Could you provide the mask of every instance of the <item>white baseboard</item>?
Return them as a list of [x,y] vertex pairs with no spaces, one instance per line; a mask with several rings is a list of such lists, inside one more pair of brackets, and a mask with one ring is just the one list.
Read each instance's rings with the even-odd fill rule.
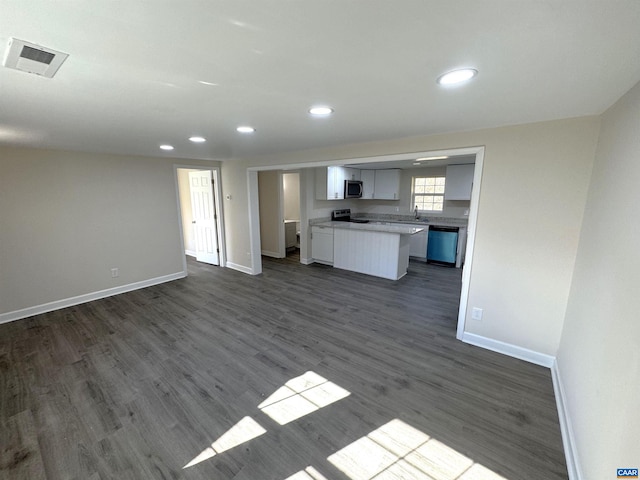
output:
[[552,376],[553,385],[563,445],[569,478],[569,480],[583,480],[579,464],[575,440],[566,401],[564,390],[559,371],[557,359],[552,356],[474,334],[466,332],[462,336],[462,341],[483,348],[536,364],[541,366],[550,368]]
[[552,378],[562,438],[569,478],[569,480],[579,480],[583,479],[578,459],[577,449],[563,386],[559,371],[557,358],[551,368]]
[[196,257],[197,255],[196,251],[190,250],[185,250],[185,255],[193,257]]
[[314,263],[314,262],[313,258],[301,258],[299,262],[305,265],[308,265]]
[[464,332],[461,339],[463,342],[484,348],[496,352],[500,353],[532,363],[549,368],[554,364],[555,357],[514,345],[503,342],[478,335],[472,333]]
[[100,299],[159,284],[175,280],[186,277],[186,272],[182,271],[167,275],[133,283],[72,297],[18,310],[0,314],[0,324],[9,322],[56,310]]
[[248,274],[253,275],[254,273],[251,267],[247,267],[242,265],[231,262],[227,262],[225,267]]
[[284,258],[279,252],[275,252],[263,250],[261,251],[261,255],[276,258]]

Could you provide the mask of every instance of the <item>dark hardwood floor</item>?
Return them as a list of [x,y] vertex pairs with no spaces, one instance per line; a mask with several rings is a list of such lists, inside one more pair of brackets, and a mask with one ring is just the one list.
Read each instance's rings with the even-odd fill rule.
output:
[[[412,261],[407,277],[395,282],[316,265],[302,266],[294,255],[282,260],[263,258],[264,273],[257,277],[188,260],[188,278],[6,324],[0,326],[0,479],[241,479],[250,480],[319,479],[314,470],[328,479],[509,479],[567,479],[567,474],[549,370],[454,340],[461,271]],[[310,370],[349,394],[336,399],[323,392],[327,405],[282,425],[257,407],[290,380]],[[399,424],[423,436],[401,454],[380,440],[380,427]],[[248,416],[265,432],[236,446],[226,433]],[[395,445],[413,442],[405,432],[390,440]],[[183,469],[204,450],[210,457]],[[282,404],[286,414],[293,413],[293,404]],[[365,445],[375,445],[367,458]]]

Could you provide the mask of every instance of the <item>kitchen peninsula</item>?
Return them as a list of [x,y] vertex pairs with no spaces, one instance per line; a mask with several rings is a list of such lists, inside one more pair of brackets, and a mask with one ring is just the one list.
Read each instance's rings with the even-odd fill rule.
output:
[[410,236],[423,231],[424,227],[387,225],[374,223],[355,223],[335,221],[317,223],[312,225],[312,232],[314,247],[314,260],[333,265],[336,268],[367,274],[393,280],[398,280],[406,274],[409,262],[409,252]]

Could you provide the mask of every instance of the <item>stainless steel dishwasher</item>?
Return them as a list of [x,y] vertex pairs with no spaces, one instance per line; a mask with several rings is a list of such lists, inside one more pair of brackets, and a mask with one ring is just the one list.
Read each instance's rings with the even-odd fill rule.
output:
[[459,227],[431,226],[429,228],[427,250],[427,262],[454,267],[456,264],[457,249],[458,243]]

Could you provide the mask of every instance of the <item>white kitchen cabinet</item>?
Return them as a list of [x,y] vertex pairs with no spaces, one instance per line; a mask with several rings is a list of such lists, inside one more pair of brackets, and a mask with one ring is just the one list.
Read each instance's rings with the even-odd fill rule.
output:
[[472,188],[475,165],[473,164],[465,164],[463,165],[448,165],[446,169],[445,196],[445,200],[470,200]]
[[337,181],[336,177],[339,172],[336,167],[321,167],[316,169],[315,175],[316,191],[316,199],[321,200],[332,200],[342,198],[344,198],[344,192],[340,192],[336,187],[337,185]]
[[392,231],[388,232],[350,228],[341,228],[335,227],[335,253],[333,267],[394,280],[402,278],[407,272],[409,261],[409,239],[410,235]]
[[360,174],[360,178],[363,183],[363,192],[362,199],[374,199],[375,175],[375,170],[361,170]]
[[359,169],[347,167],[342,167],[344,170],[344,180],[361,180],[361,170]]
[[344,199],[344,180],[360,180],[360,169],[348,168],[341,166],[332,166],[330,167],[323,167],[317,168],[315,173],[316,193],[316,199],[321,200],[331,200]]
[[334,229],[330,227],[312,226],[311,231],[312,255],[313,260],[317,262],[332,265],[334,260]]
[[428,226],[425,226],[425,230],[411,236],[410,239],[409,256],[426,259],[427,250],[428,234]]
[[400,182],[400,169],[387,169],[383,170],[375,170],[374,193],[374,199],[389,200],[399,200]]
[[296,247],[297,243],[297,239],[296,222],[295,220],[289,220],[285,222],[285,247],[288,249],[294,247]]

